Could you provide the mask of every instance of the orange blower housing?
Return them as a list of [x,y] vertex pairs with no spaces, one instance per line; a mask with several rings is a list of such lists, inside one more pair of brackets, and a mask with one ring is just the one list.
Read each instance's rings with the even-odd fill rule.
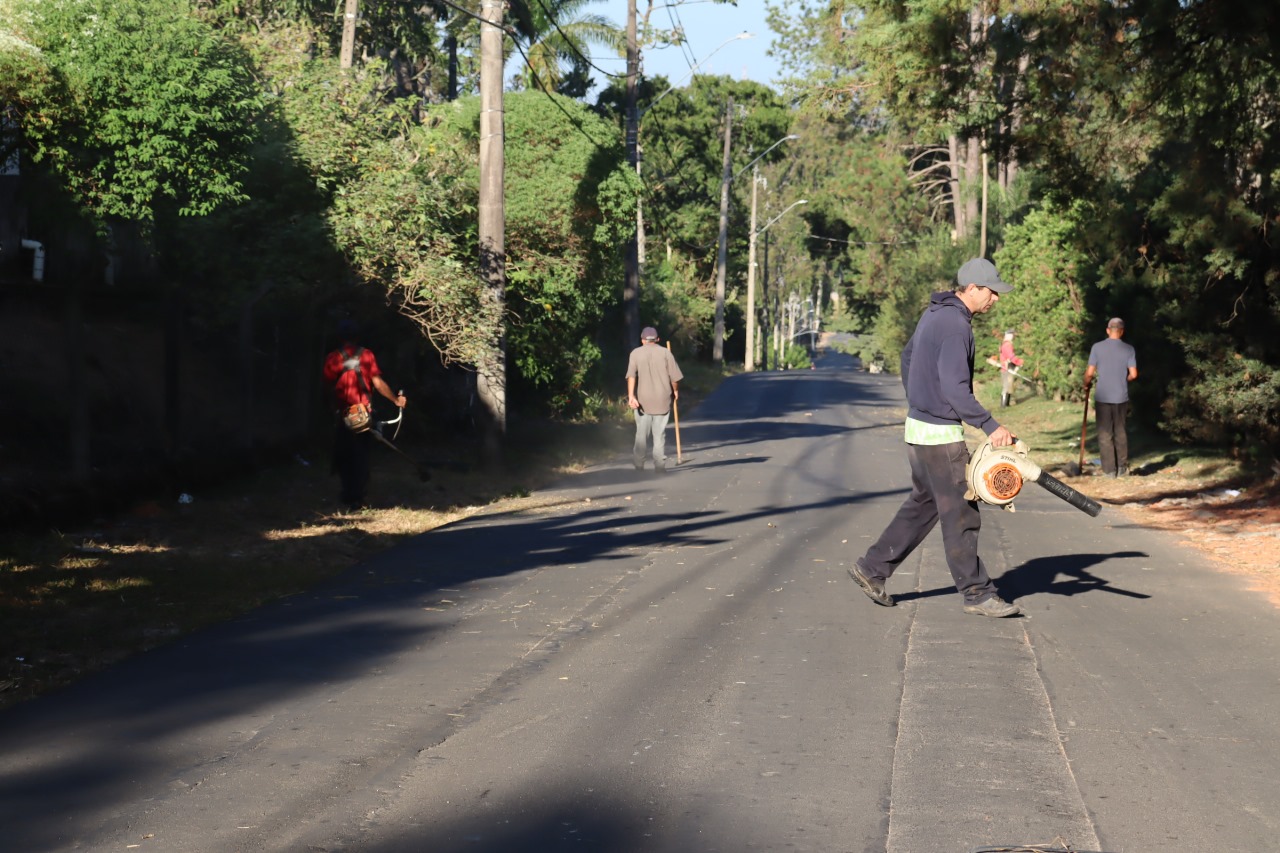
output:
[[1084,512],[1095,517],[1101,512],[1101,505],[1045,472],[1030,459],[1028,446],[1018,439],[1012,446],[994,448],[988,439],[973,452],[966,467],[966,500],[975,500],[1014,511],[1013,499],[1021,492],[1025,482],[1032,481]]

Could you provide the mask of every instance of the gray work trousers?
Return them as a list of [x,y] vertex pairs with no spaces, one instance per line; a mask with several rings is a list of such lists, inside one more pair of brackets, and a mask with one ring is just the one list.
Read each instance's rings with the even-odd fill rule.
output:
[[1126,469],[1128,464],[1128,447],[1126,423],[1129,402],[1120,403],[1096,403],[1096,425],[1100,455],[1101,466],[1105,474],[1112,475],[1116,474],[1118,469]]
[[977,502],[965,500],[965,470],[969,455],[964,441],[941,445],[906,445],[912,476],[912,491],[889,524],[862,559],[864,571],[872,578],[886,581],[940,521],[947,564],[957,589],[963,596],[965,604],[977,604],[994,596],[995,589],[977,552],[981,520]]
[[652,439],[652,455],[656,469],[665,469],[665,430],[671,413],[653,414],[644,413],[639,409],[635,409],[636,430],[633,456],[635,467],[643,467],[647,452],[649,440]]
[[1015,376],[1011,369],[1007,369],[1002,372],[1002,394],[1011,399],[1014,393],[1015,387]]

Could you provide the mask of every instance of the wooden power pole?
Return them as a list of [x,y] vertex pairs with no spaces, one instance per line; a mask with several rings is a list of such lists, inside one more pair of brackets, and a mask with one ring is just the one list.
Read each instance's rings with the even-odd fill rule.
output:
[[753,372],[755,365],[755,329],[756,325],[755,306],[755,278],[757,235],[756,231],[757,221],[757,205],[759,178],[757,166],[752,166],[752,187],[748,259],[748,272],[744,372]]
[[340,54],[340,68],[347,69],[352,68],[354,51],[355,33],[359,9],[359,0],[345,0],[345,6]]
[[[625,113],[627,154],[632,168],[639,172],[638,117],[638,88],[639,54],[637,36],[637,0],[628,0],[628,13],[626,31],[627,68]],[[638,197],[635,232],[626,249],[625,270],[623,297],[624,321],[624,353],[638,345],[640,329],[639,315],[640,279],[640,246],[642,224],[640,202]]]
[[[497,305],[499,318],[505,314],[504,147],[503,62],[503,22],[504,0],[482,0],[480,92],[481,103],[479,153],[480,180],[478,213],[480,274],[487,287],[485,297]],[[477,393],[483,408],[484,448],[487,462],[491,465],[500,463],[506,428],[506,377],[505,320],[501,320],[491,347],[477,368]]]
[[723,350],[725,331],[724,313],[725,309],[728,213],[730,186],[732,180],[731,145],[731,128],[734,103],[730,96],[726,111],[723,156],[723,169],[720,208],[715,312],[713,350],[712,356],[715,363],[723,362]]

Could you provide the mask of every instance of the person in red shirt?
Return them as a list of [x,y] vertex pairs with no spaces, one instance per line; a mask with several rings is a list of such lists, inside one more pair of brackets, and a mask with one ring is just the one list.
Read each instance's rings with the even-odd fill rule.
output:
[[1023,359],[1015,355],[1013,341],[1015,333],[1011,330],[1005,330],[999,354],[999,361],[1002,373],[1002,389],[1001,404],[1003,408],[1010,405],[1013,396],[1015,375],[1012,369],[1023,365]]
[[339,474],[341,481],[340,500],[350,508],[358,508],[365,505],[366,491],[370,477],[369,459],[372,436],[368,427],[358,431],[349,428],[342,418],[357,407],[362,407],[366,413],[371,413],[371,391],[375,390],[402,409],[406,404],[405,395],[394,392],[383,378],[374,353],[357,343],[357,325],[352,320],[342,320],[339,325],[340,346],[326,356],[323,368],[324,382],[332,389],[335,409],[338,416],[333,453],[333,469]]

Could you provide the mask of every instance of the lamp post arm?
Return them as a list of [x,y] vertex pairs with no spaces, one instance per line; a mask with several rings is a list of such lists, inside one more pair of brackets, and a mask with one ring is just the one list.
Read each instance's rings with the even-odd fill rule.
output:
[[805,199],[801,199],[793,203],[776,216],[771,219],[764,225],[760,227],[756,233],[762,233],[784,216],[788,212],[795,207],[799,205],[807,204],[809,202]]
[[694,75],[698,69],[720,50],[733,41],[754,38],[755,34],[745,31],[727,39],[718,46],[700,61],[691,66],[689,71],[645,107],[639,111],[640,120],[660,101]]
[[799,139],[798,134],[790,134],[778,140],[766,149],[732,176],[731,180],[734,180],[746,171],[751,168],[761,159],[784,142]]

